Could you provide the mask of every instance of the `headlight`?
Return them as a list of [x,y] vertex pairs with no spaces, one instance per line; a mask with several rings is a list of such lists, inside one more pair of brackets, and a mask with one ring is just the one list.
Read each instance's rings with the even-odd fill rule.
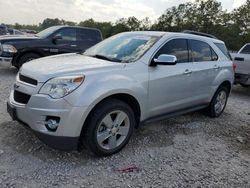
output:
[[46,94],[50,96],[55,99],[58,99],[63,97],[71,93],[80,86],[83,82],[85,77],[83,76],[68,76],[64,77],[58,77],[47,81],[42,87],[39,92],[41,94]]
[[12,53],[16,53],[17,51],[17,50],[14,46],[7,44],[3,44],[2,46],[2,50],[5,52]]

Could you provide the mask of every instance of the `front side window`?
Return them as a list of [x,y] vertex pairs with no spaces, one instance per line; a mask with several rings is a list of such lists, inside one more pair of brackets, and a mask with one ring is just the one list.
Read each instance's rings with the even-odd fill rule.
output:
[[85,55],[94,57],[99,58],[101,57],[106,59],[107,60],[119,62],[133,62],[137,60],[145,54],[147,50],[149,50],[156,42],[159,38],[160,37],[148,35],[136,33],[122,33],[109,38],[101,42],[87,50],[84,54]]
[[196,40],[190,40],[191,52],[193,60],[193,62],[211,61],[217,60],[218,58],[216,54],[212,48],[205,42],[200,41]]
[[71,28],[67,28],[65,29],[61,29],[61,30],[57,32],[55,36],[61,36],[62,38],[62,40],[71,41],[76,41],[76,29]]
[[162,54],[172,55],[176,56],[177,60],[177,63],[180,63],[189,62],[188,48],[187,41],[186,39],[174,39],[168,42],[156,53],[155,58],[157,58]]

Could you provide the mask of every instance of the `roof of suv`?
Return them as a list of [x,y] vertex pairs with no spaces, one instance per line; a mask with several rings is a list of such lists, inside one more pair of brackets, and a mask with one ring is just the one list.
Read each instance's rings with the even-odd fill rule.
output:
[[171,36],[185,37],[189,37],[191,36],[198,39],[203,39],[208,40],[219,43],[224,43],[224,42],[218,39],[204,36],[199,35],[195,34],[184,33],[180,32],[170,32],[154,31],[133,31],[133,33],[137,33],[139,34],[155,36],[160,37],[172,35]]

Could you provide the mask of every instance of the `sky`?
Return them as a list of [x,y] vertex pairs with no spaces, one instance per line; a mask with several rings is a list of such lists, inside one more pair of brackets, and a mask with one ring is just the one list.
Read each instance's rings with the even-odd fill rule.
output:
[[[109,21],[114,22],[120,18],[134,16],[139,19],[144,19],[142,18],[149,17],[153,21],[157,19],[166,9],[179,4],[189,2],[195,0],[0,0],[0,23],[12,24],[16,23],[25,24],[37,24],[41,22],[46,18],[58,18],[70,21],[78,22],[83,21],[87,19],[92,18],[97,21]],[[238,7],[246,2],[246,0],[218,0],[222,3],[223,9],[230,11]]]

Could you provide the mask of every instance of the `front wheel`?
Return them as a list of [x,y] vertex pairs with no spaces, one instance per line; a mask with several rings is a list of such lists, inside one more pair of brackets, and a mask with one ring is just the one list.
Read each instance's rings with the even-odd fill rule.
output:
[[206,114],[211,117],[219,117],[223,112],[226,106],[229,94],[229,89],[227,87],[223,86],[221,86],[216,92],[211,101],[209,106],[206,110]]
[[95,154],[99,156],[105,156],[113,154],[119,152],[128,142],[133,132],[135,125],[135,117],[133,111],[130,106],[123,102],[119,100],[115,99],[109,99],[99,104],[91,114],[86,123],[86,127],[83,136],[83,144],[91,151]]

